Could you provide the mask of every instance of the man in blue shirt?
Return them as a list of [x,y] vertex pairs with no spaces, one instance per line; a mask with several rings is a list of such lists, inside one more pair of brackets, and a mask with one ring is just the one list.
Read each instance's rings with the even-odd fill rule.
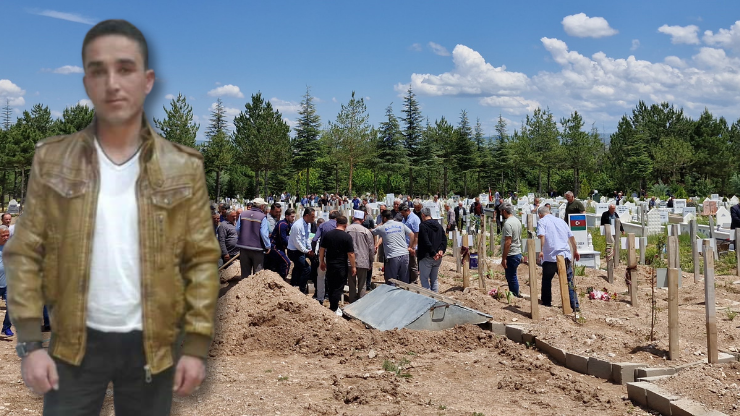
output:
[[575,311],[579,311],[579,302],[575,290],[575,283],[573,279],[573,273],[572,260],[578,261],[580,257],[575,239],[568,225],[563,221],[551,215],[549,208],[545,205],[538,209],[539,220],[537,224],[537,233],[541,243],[541,251],[539,255],[542,266],[542,305],[547,306],[552,306],[551,280],[557,274],[557,256],[562,255],[565,260],[570,302],[571,308]]
[[7,287],[5,270],[2,259],[3,249],[10,236],[10,232],[9,227],[0,224],[0,297],[6,301],[6,312],[2,327],[2,335],[9,337],[15,336],[11,330],[11,325],[9,312],[7,306]]
[[414,283],[418,278],[418,264],[415,251],[417,247],[417,243],[419,231],[419,227],[421,222],[419,217],[411,211],[410,207],[405,203],[400,206],[401,215],[403,216],[402,223],[413,232],[413,237],[407,236],[406,240],[409,247],[409,282]]
[[300,291],[306,294],[308,293],[307,284],[311,272],[311,268],[307,261],[307,258],[314,258],[315,254],[311,247],[310,235],[311,225],[314,221],[315,216],[315,212],[313,208],[309,207],[304,210],[303,217],[299,220],[295,221],[291,227],[290,236],[288,240],[287,250],[289,259],[294,265],[291,277],[291,285],[299,287]]

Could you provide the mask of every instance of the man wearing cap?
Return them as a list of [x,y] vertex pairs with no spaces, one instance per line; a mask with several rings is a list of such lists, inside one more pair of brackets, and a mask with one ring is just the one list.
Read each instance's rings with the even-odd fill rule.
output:
[[375,248],[373,235],[363,224],[365,212],[360,210],[354,210],[352,224],[346,228],[347,233],[352,237],[354,249],[357,272],[355,276],[348,276],[349,282],[349,302],[351,303],[365,295],[368,273],[372,268],[372,259],[375,254]]
[[238,236],[237,246],[240,250],[241,279],[263,270],[265,253],[269,251],[271,245],[269,237],[269,226],[265,209],[267,202],[261,198],[256,198],[252,203],[251,209],[243,212],[240,217],[241,224]]
[[407,241],[408,237],[413,237],[414,233],[406,226],[400,222],[394,220],[392,211],[386,210],[382,212],[382,218],[383,224],[372,230],[372,234],[381,237],[384,253],[384,275],[387,285],[390,279],[396,279],[409,284],[408,270],[409,256],[409,249]]

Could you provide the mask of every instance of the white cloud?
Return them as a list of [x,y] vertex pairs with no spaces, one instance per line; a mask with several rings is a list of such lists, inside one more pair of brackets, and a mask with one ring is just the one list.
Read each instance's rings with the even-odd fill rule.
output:
[[49,72],[53,73],[66,75],[78,73],[85,73],[82,67],[70,65],[66,65],[55,69],[44,68],[40,71],[45,72]]
[[26,91],[22,89],[17,85],[7,79],[0,79],[0,105],[4,105],[7,104],[12,107],[20,107],[25,106],[25,100],[23,96],[25,95]]
[[87,99],[80,99],[77,104],[79,105],[86,106],[91,109],[95,107],[94,106],[91,100]]
[[418,51],[417,52],[422,50],[422,45],[418,43],[415,43],[409,46],[409,50],[416,51]]
[[338,103],[338,99],[337,101],[336,97],[332,97],[332,102],[334,103]]
[[163,97],[168,100],[172,100],[176,98],[177,97],[172,94],[168,94]]
[[436,54],[440,56],[450,56],[450,54],[448,50],[443,46],[434,42],[429,41],[428,45],[432,51]]
[[448,95],[516,95],[528,89],[529,79],[524,73],[507,71],[505,66],[495,67],[485,61],[483,57],[476,51],[464,45],[457,45],[452,52],[453,61],[455,66],[453,70],[439,75],[412,73],[410,84],[396,84],[395,90],[404,94],[410,85],[419,94],[435,96]]
[[717,34],[715,34],[710,30],[704,31],[703,41],[709,45],[718,45],[727,48],[735,49],[736,51],[740,51],[740,19],[731,26],[729,30],[727,29],[720,28]]
[[278,111],[283,114],[296,114],[300,111],[301,107],[299,103],[291,101],[287,101],[283,100],[274,97],[270,99],[270,101],[274,109]]
[[628,112],[641,100],[651,103],[665,101],[686,109],[687,114],[695,116],[706,107],[715,114],[728,115],[740,113],[740,105],[735,98],[740,95],[740,58],[727,54],[724,49],[704,47],[687,60],[668,55],[663,61],[652,62],[629,56],[624,58],[607,56],[604,52],[597,52],[588,57],[569,49],[565,42],[558,39],[543,37],[540,42],[560,69],[553,71],[541,71],[531,76],[521,73],[507,71],[503,65],[497,68],[486,62],[479,53],[463,45],[458,45],[452,53],[454,69],[441,74],[412,74],[409,84],[399,83],[394,88],[404,95],[410,85],[419,96],[476,96],[481,106],[500,108],[503,115],[514,120],[538,107],[549,107],[558,118],[577,110],[590,123],[614,125],[624,113]]
[[227,84],[214,89],[209,91],[207,95],[214,97],[220,97],[227,96],[237,98],[245,98],[239,87],[231,84]]
[[632,41],[632,45],[630,49],[632,51],[634,51],[640,47],[640,41],[637,39],[633,39]]
[[40,10],[34,9],[28,11],[29,13],[68,21],[90,25],[97,23],[96,19],[91,18],[75,13],[71,13],[63,12],[52,10]]
[[291,130],[297,126],[298,122],[297,120],[290,120],[289,118],[283,117],[283,121],[289,126]]
[[672,26],[664,25],[657,29],[660,32],[671,36],[671,44],[699,44],[698,32],[699,28],[695,25],[681,26]]
[[521,115],[533,112],[537,108],[542,106],[537,100],[529,100],[522,97],[513,97],[491,96],[489,97],[480,98],[479,103],[484,106],[497,107],[506,110],[509,114]]
[[63,113],[58,111],[52,110],[51,109],[51,113],[52,117],[57,118],[57,119],[62,117]]
[[602,17],[589,17],[584,13],[580,13],[578,14],[566,16],[561,22],[566,33],[569,35],[577,37],[587,37],[598,38],[615,35],[618,31],[610,27],[609,23]]

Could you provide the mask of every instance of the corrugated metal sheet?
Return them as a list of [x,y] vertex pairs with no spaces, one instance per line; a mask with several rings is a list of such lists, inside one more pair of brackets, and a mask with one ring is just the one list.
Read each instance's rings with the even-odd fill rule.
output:
[[345,314],[381,331],[404,328],[420,330],[441,330],[468,323],[473,324],[483,323],[491,319],[489,315],[464,307],[437,300],[421,294],[411,292],[402,288],[389,285],[381,285],[342,310]]

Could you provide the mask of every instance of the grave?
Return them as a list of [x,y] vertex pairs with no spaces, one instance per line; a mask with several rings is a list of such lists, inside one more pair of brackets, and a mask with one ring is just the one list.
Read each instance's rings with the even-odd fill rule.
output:
[[738,205],[736,204],[740,203],[740,199],[737,196],[733,196],[729,201],[731,205],[731,206]]
[[605,203],[598,203],[600,204],[596,204],[595,211],[595,212],[597,216],[601,216],[603,213],[604,212],[608,211],[609,204]]
[[703,210],[702,215],[708,216],[709,215],[715,215],[717,211],[718,207],[717,205],[717,201],[713,200],[705,200],[702,205]]
[[688,214],[694,214],[695,217],[696,213],[696,207],[685,207],[683,210],[683,215],[685,216]]
[[620,218],[620,220],[624,221],[631,220],[631,216],[629,207],[625,205],[620,205],[616,207],[616,211]]
[[710,199],[711,200],[720,201],[720,198],[718,194],[711,194]]
[[592,247],[589,247],[589,235],[587,230],[586,215],[584,214],[571,214],[569,217],[569,226],[576,241],[578,251],[580,255],[580,260],[574,262],[578,265],[584,265],[587,267],[597,269],[600,267],[600,252],[594,251]]
[[20,212],[20,210],[18,202],[14,199],[13,199],[9,202],[8,209],[8,213],[12,214],[13,215],[18,215]]
[[723,228],[729,228],[731,223],[731,215],[729,211],[724,207],[720,207],[716,212],[716,224]]
[[667,212],[661,211],[658,209],[653,209],[648,212],[647,217],[647,235],[661,234],[663,231],[662,223],[663,225],[663,214],[665,214],[665,223],[668,219],[667,216]]
[[674,208],[673,213],[679,214],[683,214],[683,210],[686,206],[686,199],[674,199]]

